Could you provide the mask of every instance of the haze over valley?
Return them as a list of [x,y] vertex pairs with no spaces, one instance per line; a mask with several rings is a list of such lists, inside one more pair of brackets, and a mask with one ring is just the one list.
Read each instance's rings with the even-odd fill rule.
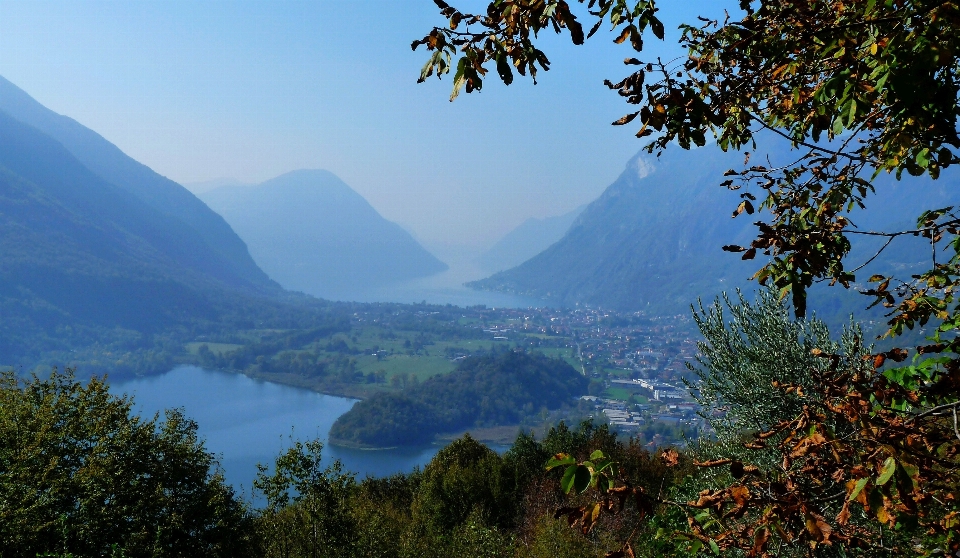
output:
[[771,2],[618,3],[612,2],[395,2],[0,0],[0,555],[22,558],[213,556],[247,558],[493,556],[528,558],[742,555],[780,556],[950,554],[960,549],[958,394],[960,390],[960,165],[956,91],[960,89],[960,9],[950,3],[919,13],[914,3],[811,3],[802,11]]

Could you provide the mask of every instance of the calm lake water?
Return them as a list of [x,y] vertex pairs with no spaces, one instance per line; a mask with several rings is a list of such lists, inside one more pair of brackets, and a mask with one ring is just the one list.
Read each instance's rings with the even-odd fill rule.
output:
[[[376,302],[417,303],[424,301],[430,304],[452,304],[458,306],[484,305],[490,308],[520,308],[552,306],[549,302],[539,299],[498,292],[476,290],[465,287],[464,283],[489,276],[492,272],[480,268],[474,260],[445,258],[450,269],[435,275],[353,292],[327,293],[325,298],[361,302]],[[314,293],[324,298],[324,292]]]
[[[306,440],[318,437],[326,442],[330,428],[336,419],[351,408],[356,400],[320,394],[307,390],[255,380],[239,374],[211,371],[191,366],[183,366],[161,375],[114,383],[110,386],[113,393],[134,395],[135,408],[141,415],[149,416],[168,408],[183,408],[186,415],[198,423],[200,436],[204,439],[208,450],[218,455],[228,481],[249,497],[258,462],[270,465],[279,453],[290,446],[290,438]],[[363,476],[383,476],[399,472],[408,472],[416,466],[423,466],[440,450],[439,446],[376,451],[367,451],[325,446],[323,452],[324,461],[328,463],[339,458],[348,470]]]

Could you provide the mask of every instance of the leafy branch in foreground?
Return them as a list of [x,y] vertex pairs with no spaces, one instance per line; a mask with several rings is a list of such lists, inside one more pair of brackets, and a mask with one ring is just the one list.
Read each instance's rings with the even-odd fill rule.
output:
[[[665,509],[679,510],[687,525],[664,533],[683,551],[739,551],[748,556],[832,555],[841,551],[847,555],[933,555],[960,550],[960,495],[956,481],[960,472],[960,431],[953,425],[959,402],[932,405],[929,386],[904,387],[895,369],[881,370],[886,359],[899,360],[906,355],[895,349],[879,357],[863,346],[859,329],[853,326],[834,342],[821,321],[793,321],[775,293],[766,290],[755,303],[717,303],[695,315],[704,339],[696,370],[700,381],[692,386],[703,407],[703,417],[716,433],[716,442],[702,443],[687,452],[698,470],[668,494],[649,495],[616,478],[616,466],[598,452],[580,464],[563,453],[549,460],[547,468],[565,467],[561,487],[566,493],[593,493],[593,502],[560,508],[556,514],[588,533],[602,515],[623,513],[625,500],[637,502],[631,512],[637,530],[666,515]],[[630,556],[638,544],[630,534],[610,556]],[[665,450],[659,457],[668,466],[679,466],[681,455],[675,450]]]
[[587,34],[568,3],[563,0],[495,0],[489,4],[484,14],[463,13],[442,0],[434,0],[448,21],[448,26],[434,28],[423,38],[412,43],[413,51],[422,45],[432,52],[420,75],[419,83],[435,74],[439,77],[451,71],[454,56],[459,56],[456,65],[451,102],[465,88],[467,93],[481,90],[488,63],[494,65],[500,79],[509,86],[514,80],[514,70],[522,76],[529,74],[535,84],[538,70],[549,70],[550,63],[545,53],[536,46],[535,41],[541,31],[568,32],[573,43],[579,45],[596,33],[605,20],[618,32],[617,44],[628,40],[636,51],[642,50],[642,33],[649,27],[658,38],[663,39],[664,26],[655,15],[654,1],[641,1],[631,6],[624,0],[588,0],[588,13],[597,20]]
[[[941,0],[820,0],[785,2],[741,0],[741,17],[680,26],[687,58],[668,61],[625,60],[632,73],[609,86],[637,109],[613,123],[620,126],[639,119],[638,137],[651,137],[647,151],[663,150],[673,143],[687,149],[714,141],[723,149],[756,150],[758,141],[779,137],[793,149],[786,160],[751,161],[747,150],[743,170],[730,170],[721,184],[741,195],[733,217],[765,213],[768,218],[756,222],[759,234],[746,246],[724,246],[744,259],[767,258],[753,279],[776,288],[780,298],[790,295],[795,316],[806,316],[806,292],[816,281],[852,287],[862,266],[847,266],[852,235],[874,235],[891,241],[907,234],[927,238],[930,245],[929,269],[912,276],[874,275],[864,293],[889,310],[888,335],[894,338],[915,327],[933,327],[930,344],[871,354],[859,338],[844,351],[814,345],[802,359],[807,385],[780,379],[770,385],[781,399],[791,399],[795,413],[755,431],[770,437],[746,439],[742,449],[758,452],[758,471],[701,496],[700,507],[714,514],[710,531],[693,516],[691,530],[721,548],[736,547],[755,554],[767,553],[771,539],[820,548],[835,541],[889,550],[889,540],[875,538],[872,521],[894,529],[927,529],[935,542],[918,543],[924,553],[938,545],[956,551],[956,477],[957,433],[952,423],[960,392],[960,340],[953,331],[960,325],[960,214],[952,207],[932,208],[919,216],[916,229],[872,232],[858,227],[852,215],[868,206],[879,174],[937,177],[960,160],[957,118],[960,113],[960,3]],[[459,56],[453,92],[478,90],[487,64],[502,60],[530,70],[533,62],[548,60],[535,44],[540,29],[567,30],[576,45],[607,21],[639,52],[647,26],[662,37],[653,2],[588,2],[587,11],[597,22],[585,37],[565,2],[493,0],[485,15],[468,16],[440,2],[451,29],[437,28],[415,45],[435,51],[420,79],[449,70],[454,56]],[[748,464],[750,453],[724,464]],[[513,81],[512,72],[498,71],[503,82]],[[736,513],[720,514],[729,504]]]
[[[935,341],[915,353],[944,355],[932,372],[951,374],[959,368],[960,341],[951,333],[960,323],[960,305],[954,294],[960,286],[960,227],[953,207],[933,208],[919,216],[916,229],[897,231],[868,231],[858,228],[851,213],[868,206],[879,173],[938,176],[959,161],[960,139],[957,128],[960,57],[960,3],[940,0],[774,2],[742,0],[742,17],[717,21],[702,18],[696,25],[682,25],[680,44],[689,52],[686,58],[645,62],[631,57],[624,62],[634,70],[622,80],[607,85],[638,109],[613,123],[621,126],[640,119],[639,137],[651,136],[648,151],[665,149],[673,142],[684,148],[705,144],[710,136],[722,149],[757,149],[757,140],[778,137],[790,145],[792,156],[782,161],[761,160],[751,164],[748,150],[743,170],[729,170],[721,185],[741,193],[734,217],[765,212],[769,218],[755,222],[759,233],[749,245],[723,247],[747,260],[763,255],[768,259],[753,277],[760,283],[777,287],[781,296],[791,295],[796,316],[806,315],[806,292],[816,281],[852,287],[862,266],[846,266],[852,235],[877,235],[892,240],[909,234],[930,240],[930,269],[908,278],[880,275],[869,278],[877,286],[862,291],[889,310],[889,335],[894,337],[913,327],[935,326]],[[548,69],[548,60],[535,41],[540,30],[567,31],[576,45],[595,33],[604,22],[610,23],[619,44],[629,39],[634,50],[640,51],[647,28],[660,38],[663,34],[653,1],[600,0],[592,1],[493,0],[484,14],[465,14],[443,2],[437,2],[450,25],[436,28],[412,47],[423,45],[432,53],[420,79],[449,72],[457,55],[454,92],[479,90],[488,66],[495,64],[504,83],[513,82],[512,68],[535,77],[537,67]],[[573,9],[582,4],[595,24],[585,36]]]

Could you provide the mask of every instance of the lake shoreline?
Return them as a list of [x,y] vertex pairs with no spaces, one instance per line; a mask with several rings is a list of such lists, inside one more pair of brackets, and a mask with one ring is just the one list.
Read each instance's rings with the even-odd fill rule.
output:
[[338,459],[346,469],[362,477],[369,476],[382,478],[424,467],[442,447],[437,445],[368,451],[334,446],[329,443],[329,430],[335,420],[353,406],[355,400],[279,383],[234,372],[206,369],[190,365],[179,365],[163,374],[154,374],[110,383],[110,392],[117,396],[133,396],[133,413],[149,418],[168,409],[179,408],[199,426],[198,434],[208,451],[218,456],[229,483],[239,489],[249,490],[256,477],[258,463],[270,465],[295,442],[317,439],[324,443],[323,462],[328,466]]

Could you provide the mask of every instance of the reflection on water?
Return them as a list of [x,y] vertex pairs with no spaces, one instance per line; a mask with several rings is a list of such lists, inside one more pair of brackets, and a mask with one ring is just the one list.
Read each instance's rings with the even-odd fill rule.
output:
[[[271,464],[280,451],[290,446],[290,436],[302,440],[318,437],[326,442],[329,430],[335,420],[352,407],[356,400],[320,394],[302,389],[255,380],[238,374],[210,371],[191,366],[182,366],[162,375],[115,383],[110,387],[113,393],[134,395],[136,411],[147,417],[168,408],[183,408],[186,415],[198,423],[200,436],[204,439],[208,450],[219,455],[227,480],[249,495],[258,463]],[[363,476],[383,476],[399,472],[407,472],[428,462],[441,447],[435,446],[378,451],[364,451],[326,446],[323,451],[324,462],[340,459],[348,470]]]

